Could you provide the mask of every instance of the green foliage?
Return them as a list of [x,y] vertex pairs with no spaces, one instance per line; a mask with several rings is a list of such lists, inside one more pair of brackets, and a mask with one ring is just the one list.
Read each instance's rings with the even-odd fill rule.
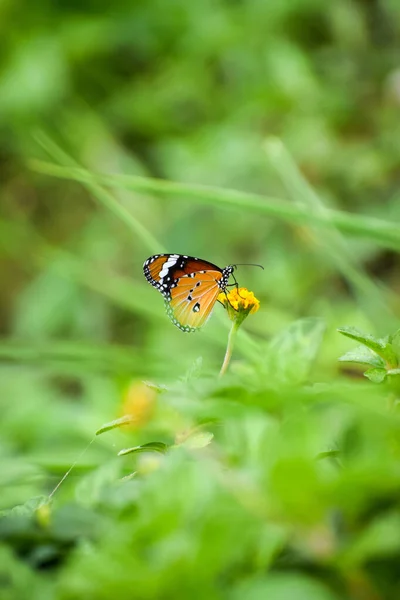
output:
[[[400,10],[397,2],[235,1],[140,0],[133,2],[36,2],[33,9],[16,0],[0,3],[0,27],[4,49],[0,66],[0,581],[0,600],[153,599],[267,600],[394,600],[399,597],[400,527],[400,382],[399,278],[397,254],[400,248],[398,173],[400,139],[398,135]],[[201,333],[187,335],[170,325],[158,294],[142,277],[142,263],[150,254],[165,251],[201,256],[223,266],[232,263],[260,263],[266,270],[238,268],[238,283],[253,291],[261,307],[240,326],[227,372],[219,376],[229,332],[228,316],[219,304]]]
[[340,357],[339,360],[343,362],[351,362],[371,366],[363,374],[374,383],[383,383],[389,375],[392,385],[398,385],[400,371],[397,367],[400,362],[400,349],[399,342],[400,330],[397,330],[394,334],[382,339],[376,338],[370,334],[365,334],[352,327],[337,328],[339,332],[349,338],[361,342],[362,345]]
[[391,337],[383,339],[379,339],[369,334],[365,334],[352,327],[338,328],[338,332],[350,338],[360,342],[369,349],[376,355],[382,359],[388,366],[393,368],[397,366],[399,360],[399,356],[396,353],[392,344]]
[[151,451],[163,453],[165,452],[167,448],[166,444],[159,442],[150,442],[139,446],[133,447],[125,449],[120,450],[118,454],[120,456],[122,456],[133,453],[149,452]]
[[307,380],[310,370],[319,350],[325,328],[324,323],[319,319],[310,317],[296,321],[280,332],[271,340],[269,351],[270,358],[268,366],[269,370],[269,380],[275,380],[279,386],[287,383],[294,385],[303,383]]
[[110,430],[132,424],[136,421],[133,415],[125,415],[122,417],[117,419],[103,425],[96,431],[96,435],[99,435]]

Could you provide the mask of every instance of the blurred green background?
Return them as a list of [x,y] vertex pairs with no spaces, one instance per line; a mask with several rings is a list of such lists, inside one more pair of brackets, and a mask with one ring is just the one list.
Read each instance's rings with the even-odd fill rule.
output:
[[[3,598],[39,597],[86,598],[277,598],[396,598],[400,582],[394,575],[400,550],[398,439],[398,422],[386,412],[385,393],[360,379],[360,370],[339,366],[336,359],[352,345],[336,333],[336,326],[353,325],[382,337],[398,329],[400,277],[396,243],[380,234],[350,235],[346,228],[316,224],[312,219],[328,210],[350,212],[362,230],[365,215],[384,221],[395,230],[399,217],[400,4],[394,0],[270,0],[200,1],[170,0],[37,2],[31,7],[19,0],[0,1],[0,29],[3,42],[0,66],[0,462],[0,509],[8,509],[49,493],[102,424],[126,412],[126,389],[131,389],[135,408],[155,401],[137,382],[144,379],[169,388],[159,397],[153,418],[129,434],[113,431],[96,440],[56,497],[60,503],[51,519],[31,515],[35,502],[21,510],[23,520],[0,527]],[[248,262],[262,263],[266,271],[240,267],[236,278],[258,296],[262,307],[244,326],[227,384],[215,382],[224,354],[229,323],[220,305],[201,333],[187,336],[169,323],[160,295],[146,283],[141,271],[144,259],[161,251],[199,256],[221,265]],[[269,383],[268,341],[301,317],[319,317],[326,326],[321,346],[319,324],[313,332],[312,371],[292,382],[290,391]],[[144,476],[122,486],[116,481],[137,467],[114,456],[120,448],[157,440],[170,444],[184,431],[211,421],[215,425],[213,450],[193,459],[180,451],[167,454],[161,470],[156,458],[140,458]],[[115,178],[113,185],[74,181],[73,166],[103,175],[124,175],[166,179],[189,186],[177,193],[128,188]],[[193,184],[240,190],[276,199],[278,212],[254,210],[244,197],[237,205],[191,193]],[[341,443],[348,449],[348,471],[316,467],[315,455]],[[370,581],[367,561],[377,547],[384,557]],[[287,205],[306,212],[311,220],[283,217]],[[107,210],[115,203],[125,208],[130,223]],[[49,163],[67,169],[62,177],[52,177]],[[309,391],[315,381],[327,392]]]

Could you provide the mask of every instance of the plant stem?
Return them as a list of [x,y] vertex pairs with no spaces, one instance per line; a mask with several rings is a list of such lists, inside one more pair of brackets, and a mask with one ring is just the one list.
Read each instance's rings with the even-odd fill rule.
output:
[[227,370],[230,362],[233,350],[236,334],[239,326],[236,322],[232,322],[232,325],[229,334],[227,347],[224,359],[219,375],[219,377],[223,376]]
[[205,204],[224,205],[239,208],[244,208],[249,211],[280,219],[287,222],[326,227],[335,227],[343,232],[360,236],[375,242],[382,247],[400,250],[400,231],[398,225],[389,221],[368,216],[326,209],[322,215],[318,211],[310,212],[308,207],[291,204],[280,199],[236,190],[189,184],[178,183],[160,179],[154,179],[138,176],[116,174],[112,175],[96,174],[81,168],[68,168],[41,161],[35,160],[30,162],[31,168],[38,172],[60,178],[75,180],[87,185],[99,184],[107,187],[128,189],[143,193],[155,193],[167,196],[185,197],[186,202],[195,201]]

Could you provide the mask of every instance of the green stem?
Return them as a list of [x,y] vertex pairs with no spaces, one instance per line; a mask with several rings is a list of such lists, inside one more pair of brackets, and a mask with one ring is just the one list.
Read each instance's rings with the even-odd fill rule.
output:
[[[358,214],[353,214],[330,209],[326,209],[322,214],[317,211],[310,211],[308,207],[291,204],[280,199],[229,189],[173,182],[165,180],[118,174],[110,175],[95,174],[81,168],[67,168],[36,160],[30,162],[31,168],[38,172],[56,177],[79,181],[88,187],[96,184],[112,188],[121,188],[143,193],[157,193],[167,196],[184,197],[186,202],[192,201],[207,204],[244,208],[254,213],[277,218],[290,223],[311,224],[323,227],[335,227],[343,232],[363,237],[372,241],[383,247],[400,250],[400,229],[396,223]],[[126,221],[130,218],[124,215]]]
[[238,330],[239,326],[236,322],[232,322],[231,330],[230,330],[228,338],[228,342],[226,351],[224,359],[219,375],[219,377],[223,376],[227,370],[231,359],[235,340],[236,334]]
[[[86,180],[81,182],[93,195],[97,200],[101,204],[118,218],[131,230],[135,237],[141,239],[148,249],[152,253],[165,251],[160,243],[136,218],[136,217],[105,189],[93,178],[90,177]],[[52,158],[62,164],[61,169],[81,171],[80,165],[56,144],[44,133],[37,133],[35,137],[40,145],[46,150]]]

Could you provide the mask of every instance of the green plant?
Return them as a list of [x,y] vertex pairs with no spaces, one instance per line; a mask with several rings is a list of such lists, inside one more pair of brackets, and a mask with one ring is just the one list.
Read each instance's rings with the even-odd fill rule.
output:
[[361,345],[345,354],[338,359],[342,362],[349,362],[362,365],[366,365],[369,367],[363,374],[374,383],[380,383],[389,380],[393,383],[398,382],[400,357],[400,330],[383,338],[377,338],[370,334],[366,334],[351,327],[343,327],[338,329],[339,333],[361,343]]

